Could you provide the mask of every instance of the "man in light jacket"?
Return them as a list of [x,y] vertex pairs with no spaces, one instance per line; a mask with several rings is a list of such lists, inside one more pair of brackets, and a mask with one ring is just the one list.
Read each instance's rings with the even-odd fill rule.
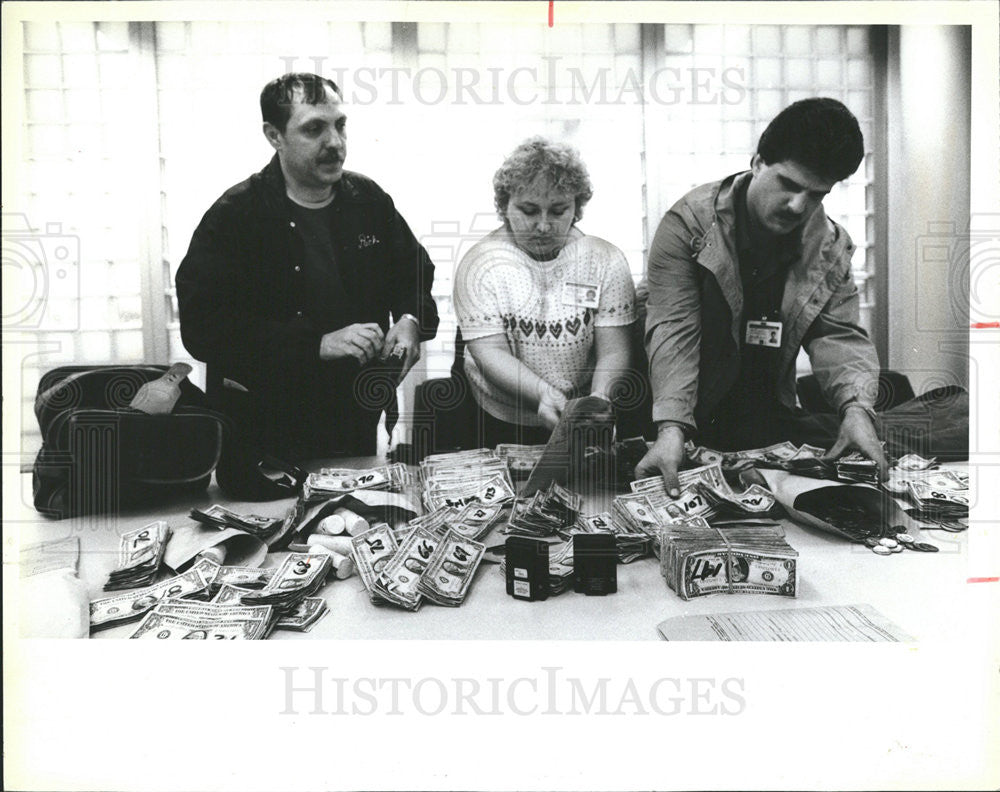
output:
[[855,247],[845,230],[827,217],[821,203],[836,183],[855,173],[864,156],[863,139],[856,119],[844,105],[834,99],[812,98],[791,104],[770,123],[760,139],[750,170],[692,190],[673,206],[660,223],[650,250],[647,273],[649,295],[645,336],[653,394],[653,419],[658,428],[658,439],[636,468],[636,477],[663,474],[671,496],[679,494],[677,473],[688,437],[720,451],[759,447],[784,440],[804,441],[795,428],[801,413],[796,407],[795,364],[800,347],[806,349],[824,397],[840,414],[839,433],[827,456],[833,458],[853,448],[876,460],[884,479],[887,465],[876,432],[874,406],[880,366],[873,345],[859,323],[859,299],[850,266]]

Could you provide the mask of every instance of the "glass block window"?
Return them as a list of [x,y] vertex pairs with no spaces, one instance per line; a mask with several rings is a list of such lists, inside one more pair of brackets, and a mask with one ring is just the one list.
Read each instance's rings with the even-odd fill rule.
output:
[[870,28],[860,26],[694,25],[663,25],[662,44],[654,58],[659,68],[670,67],[681,71],[695,69],[703,89],[700,98],[690,86],[687,100],[653,108],[663,132],[662,140],[649,140],[646,146],[662,148],[661,152],[647,152],[660,162],[655,181],[648,182],[650,222],[646,229],[651,236],[661,215],[680,197],[695,186],[749,167],[757,141],[769,121],[784,107],[797,100],[813,96],[828,96],[844,102],[858,118],[865,139],[866,155],[856,174],[836,186],[823,203],[830,217],[845,227],[858,248],[853,263],[855,279],[862,296],[862,323],[869,331],[873,297],[869,284],[874,263],[872,166],[874,105],[872,94],[875,69]]
[[[133,112],[131,98],[137,88],[128,23],[113,22],[23,22],[23,121],[17,213],[4,209],[3,226],[5,300],[4,332],[27,331],[17,351],[22,360],[21,452],[28,463],[41,443],[33,412],[33,401],[41,372],[65,364],[143,361],[142,261],[140,239],[134,231],[145,223],[142,201],[134,179],[133,136],[150,133]],[[19,264],[8,271],[8,260]]]

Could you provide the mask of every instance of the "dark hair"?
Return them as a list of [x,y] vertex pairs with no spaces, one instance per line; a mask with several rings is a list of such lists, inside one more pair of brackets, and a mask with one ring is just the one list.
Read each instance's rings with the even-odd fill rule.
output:
[[529,186],[538,176],[546,176],[552,189],[558,192],[572,193],[575,197],[574,222],[581,220],[584,205],[591,199],[593,192],[588,172],[577,150],[567,144],[551,141],[543,137],[537,136],[525,140],[508,156],[495,174],[493,181],[495,206],[500,217],[505,217],[511,195],[520,188]]
[[837,181],[845,179],[856,171],[864,155],[863,137],[857,119],[843,103],[831,98],[809,98],[794,103],[782,110],[770,123],[760,137],[757,152],[767,164],[773,164],[791,160],[827,179]]
[[284,133],[292,111],[291,106],[295,100],[314,105],[325,101],[327,88],[332,89],[337,95],[342,96],[339,87],[331,80],[312,73],[288,73],[269,82],[262,90],[260,96],[260,105],[263,121],[271,124]]

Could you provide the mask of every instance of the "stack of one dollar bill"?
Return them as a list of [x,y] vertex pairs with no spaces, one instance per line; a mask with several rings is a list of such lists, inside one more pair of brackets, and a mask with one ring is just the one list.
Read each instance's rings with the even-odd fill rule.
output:
[[220,566],[210,586],[210,592],[214,597],[223,586],[236,586],[249,590],[262,589],[271,579],[277,571],[277,567],[260,568],[256,567]]
[[652,541],[649,533],[632,527],[620,520],[616,520],[611,513],[603,512],[594,515],[580,516],[572,526],[559,532],[560,536],[567,539],[578,533],[609,533],[615,536],[619,562],[627,564],[650,554],[652,550]]
[[108,581],[103,587],[105,591],[132,589],[153,584],[161,565],[165,549],[172,532],[165,521],[156,521],[145,526],[123,534],[120,541],[119,560],[118,568],[110,572]]
[[460,508],[472,503],[484,505],[504,504],[512,500],[515,492],[507,463],[492,450],[483,448],[465,451],[429,455],[421,463],[421,473],[423,484],[423,498],[427,509],[432,511],[445,506]]
[[417,610],[424,598],[441,605],[458,606],[464,601],[485,551],[484,545],[447,527],[443,522],[439,524],[440,533],[425,523],[410,529],[401,544],[386,524],[380,524],[352,538],[353,556],[359,573],[373,604],[393,604],[408,610]]
[[327,554],[289,553],[262,589],[248,592],[241,597],[241,604],[246,605],[273,605],[280,615],[294,611],[301,600],[315,594],[326,582],[327,576],[333,566],[332,557]]
[[142,588],[136,589],[111,597],[94,600],[90,602],[90,631],[95,631],[120,625],[140,618],[159,603],[166,600],[195,597],[204,599],[208,597],[210,586],[221,566],[208,559],[200,559],[190,569],[179,575]]
[[906,493],[915,505],[906,512],[916,519],[953,532],[964,531],[967,525],[958,521],[969,517],[970,493],[967,475],[950,470],[926,471],[912,475],[905,480]]
[[660,531],[660,558],[661,572],[670,588],[684,600],[713,593],[763,593],[794,597],[796,593],[796,551],[788,544],[780,527],[764,526],[741,526],[713,527],[702,518],[694,518],[667,526]]
[[541,457],[545,449],[546,445],[498,444],[495,449],[497,456],[506,462],[512,477],[518,479],[527,478]]
[[582,496],[564,487],[555,481],[551,481],[545,490],[538,490],[528,499],[515,502],[506,528],[503,533],[515,536],[540,537],[552,536],[574,524],[579,517],[583,502]]
[[259,640],[268,637],[275,623],[275,609],[271,606],[247,606],[214,602],[198,603],[180,600],[171,600],[157,604],[143,619],[129,638],[169,640],[173,639],[202,640]]
[[251,534],[263,540],[270,538],[282,525],[284,518],[280,517],[266,517],[250,514],[246,515],[236,513],[216,503],[205,509],[192,509],[189,516],[193,519],[203,524],[213,526],[221,529],[232,528]]
[[[329,609],[325,600],[320,597],[303,597],[291,611],[281,614],[274,623],[274,629],[307,632],[327,613]],[[242,604],[242,597],[253,590],[229,584],[224,584],[213,598],[211,602],[226,605]]]
[[410,483],[410,475],[405,465],[400,463],[393,464],[366,469],[323,468],[308,475],[303,485],[302,498],[307,501],[316,500],[325,500],[361,489],[372,489],[402,492],[405,486]]

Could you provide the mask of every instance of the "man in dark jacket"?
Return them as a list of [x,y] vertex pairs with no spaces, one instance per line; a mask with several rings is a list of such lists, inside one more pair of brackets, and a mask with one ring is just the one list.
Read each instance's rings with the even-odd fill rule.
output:
[[395,399],[395,383],[385,377],[387,355],[405,352],[400,381],[419,358],[421,341],[434,337],[439,319],[431,293],[434,266],[389,197],[373,180],[343,169],[346,152],[346,116],[338,87],[329,79],[298,73],[280,77],[264,87],[260,98],[264,135],[277,154],[263,170],[225,192],[209,209],[196,230],[176,278],[182,338],[191,355],[207,363],[207,392],[212,403],[231,417],[265,451],[292,461],[343,454],[374,454],[378,417]]
[[804,442],[806,424],[798,425],[795,390],[795,361],[800,349],[805,348],[824,395],[840,415],[839,433],[827,456],[834,457],[855,448],[875,460],[884,479],[887,464],[876,434],[873,405],[880,366],[873,345],[859,323],[859,299],[850,268],[855,248],[846,231],[825,215],[821,202],[836,184],[856,171],[864,155],[862,135],[856,119],[842,103],[820,97],[794,103],[776,117],[761,136],[750,170],[695,189],[679,200],[662,219],[649,252],[646,339],[653,393],[653,419],[658,425],[658,440],[636,469],[637,477],[663,474],[670,495],[679,494],[677,472],[688,436],[719,450],[759,447],[785,440]]

